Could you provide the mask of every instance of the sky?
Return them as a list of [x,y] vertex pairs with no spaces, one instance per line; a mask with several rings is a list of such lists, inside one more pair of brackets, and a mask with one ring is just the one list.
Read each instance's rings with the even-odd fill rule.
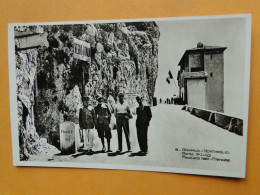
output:
[[[167,21],[158,21],[156,22],[159,27],[160,33],[158,56],[159,71],[155,89],[155,97],[164,99],[168,97],[172,97],[174,94],[178,95],[177,75],[179,68],[178,64],[185,51],[188,49],[196,47],[198,42],[202,42],[204,45],[213,46],[217,46],[228,47],[224,52],[224,113],[239,117],[241,112],[242,112],[241,103],[244,99],[245,65],[246,27],[245,29],[246,20],[242,18],[216,19],[211,19]],[[170,85],[166,81],[169,69],[172,73],[175,81],[174,83],[172,79]]]

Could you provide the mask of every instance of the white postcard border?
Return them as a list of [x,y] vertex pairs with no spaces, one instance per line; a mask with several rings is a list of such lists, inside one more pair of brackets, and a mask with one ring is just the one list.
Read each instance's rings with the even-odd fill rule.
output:
[[[248,129],[249,94],[250,90],[250,68],[251,46],[251,14],[241,14],[237,15],[228,15],[206,16],[182,17],[153,18],[135,19],[106,20],[81,21],[57,22],[23,23],[12,23],[8,24],[8,47],[9,69],[10,107],[11,125],[13,160],[13,166],[25,166],[48,167],[60,167],[83,168],[90,168],[113,169],[134,170],[145,171],[168,172],[189,174],[193,174],[215,176],[234,177],[245,178],[246,164],[247,137]],[[243,103],[244,107],[243,130],[243,151],[241,155],[243,162],[242,166],[244,169],[239,172],[229,172],[195,169],[164,167],[146,166],[124,165],[117,164],[83,163],[51,162],[24,161],[20,161],[19,156],[19,147],[17,111],[16,79],[15,68],[14,30],[14,26],[49,25],[79,24],[104,23],[124,22],[153,21],[175,21],[188,20],[227,19],[230,18],[246,18],[246,46],[245,69],[245,86],[244,101]]]

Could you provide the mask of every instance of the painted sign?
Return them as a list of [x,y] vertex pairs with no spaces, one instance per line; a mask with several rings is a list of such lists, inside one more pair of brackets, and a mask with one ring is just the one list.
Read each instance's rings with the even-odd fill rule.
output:
[[90,62],[91,56],[90,58],[91,52],[90,47],[90,43],[88,43],[84,41],[74,38],[73,45],[74,54],[74,58],[79,59],[83,61],[87,61]]

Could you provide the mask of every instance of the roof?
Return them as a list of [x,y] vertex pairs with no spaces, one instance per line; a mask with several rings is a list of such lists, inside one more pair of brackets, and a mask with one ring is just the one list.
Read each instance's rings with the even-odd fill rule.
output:
[[199,78],[207,78],[208,76],[207,72],[205,71],[200,71],[198,72],[184,72],[182,76],[184,76],[182,77],[186,79]]
[[202,49],[207,50],[224,50],[228,47],[213,46],[212,46],[202,45],[204,46],[197,48],[199,47],[189,49],[185,51],[191,51],[204,50]]
[[[193,48],[186,50],[179,63],[178,62],[178,66],[183,64],[184,60],[186,56],[187,55],[192,52],[199,51],[209,52],[216,51],[225,51],[223,50],[227,49],[227,47],[215,46],[209,46],[201,44],[200,47]],[[198,44],[199,46],[199,43]]]

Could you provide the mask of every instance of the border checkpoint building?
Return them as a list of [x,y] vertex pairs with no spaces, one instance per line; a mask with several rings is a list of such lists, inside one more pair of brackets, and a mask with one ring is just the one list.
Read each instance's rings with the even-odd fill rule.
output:
[[186,50],[179,63],[180,69],[178,72],[177,78],[179,87],[179,97],[182,99],[183,103],[193,107],[221,112],[224,112],[224,50],[228,47],[210,46],[206,46],[199,42],[196,48]]

